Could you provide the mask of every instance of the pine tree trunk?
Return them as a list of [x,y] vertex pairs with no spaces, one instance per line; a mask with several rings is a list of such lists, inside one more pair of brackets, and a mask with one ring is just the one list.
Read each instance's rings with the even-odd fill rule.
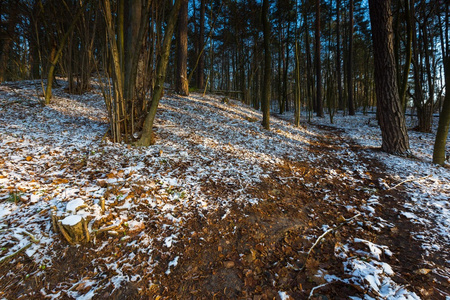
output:
[[303,11],[304,21],[305,31],[304,29],[305,35],[306,59],[306,63],[307,83],[307,104],[309,105],[310,111],[313,107],[315,111],[317,109],[316,108],[313,103],[312,96],[313,84],[314,86],[312,71],[312,64],[311,51],[309,37],[308,15],[306,11],[306,8],[304,6]]
[[449,49],[450,51],[448,30],[449,28],[449,6],[446,7],[445,16],[446,32],[445,37],[441,33],[441,40],[442,52],[444,56],[444,71],[446,88],[446,92],[442,109],[440,114],[439,119],[438,127],[436,136],[435,141],[433,153],[433,163],[444,165],[446,154],[445,152],[448,135],[450,124],[450,95],[449,91],[450,83],[450,58]]
[[271,31],[270,27],[269,18],[269,0],[263,0],[262,12],[262,16],[264,39],[264,50],[265,54],[264,73],[264,85],[262,105],[263,119],[262,124],[265,129],[270,130],[270,110],[271,88],[271,69],[272,65],[271,61],[270,40]]
[[394,53],[392,21],[390,4],[391,0],[369,0],[370,17],[372,28],[372,34],[374,54],[375,76],[375,84],[377,99],[377,107],[380,127],[382,134],[382,150],[386,152],[401,155],[409,154],[409,141],[407,133],[403,111],[400,101],[398,92]]
[[403,76],[401,84],[399,88],[399,94],[403,109],[405,112],[407,106],[406,95],[408,84],[408,79],[410,71],[410,67],[412,58],[412,34],[411,19],[412,19],[409,7],[410,5],[409,0],[405,0],[405,14],[407,26],[406,30],[407,30],[406,55],[405,64],[403,70]]
[[348,53],[347,70],[348,68],[347,74],[348,78],[347,82],[348,86],[348,101],[349,115],[355,115],[354,101],[353,96],[353,89],[354,91],[353,82],[353,42],[354,20],[353,15],[354,5],[353,0],[350,0],[349,7],[350,5],[349,26],[349,46]]
[[315,51],[316,73],[316,93],[317,115],[319,117],[324,117],[323,109],[322,92],[322,83],[321,60],[321,54],[320,31],[320,0],[316,0],[316,10],[315,33]]
[[[443,165],[446,157],[445,149],[450,125],[450,94],[447,88],[443,105],[441,113],[440,112],[438,127],[436,136],[435,141],[433,153],[433,163]],[[450,88],[450,58],[448,55],[445,59],[445,69],[444,67],[446,86]]]
[[199,43],[199,59],[197,73],[197,88],[202,89],[204,88],[204,72],[205,64],[204,53],[203,49],[205,45],[204,46],[205,24],[205,0],[201,0],[200,9],[200,14]]
[[183,0],[179,13],[178,19],[177,42],[177,67],[176,86],[176,90],[178,94],[185,96],[189,95],[189,88],[187,76],[187,62],[188,42],[187,38],[188,30],[188,0]]
[[337,0],[336,5],[337,16],[336,19],[336,55],[337,77],[338,96],[338,100],[339,110],[343,110],[345,105],[344,105],[342,93],[342,85],[341,64],[341,58],[340,31],[340,0]]

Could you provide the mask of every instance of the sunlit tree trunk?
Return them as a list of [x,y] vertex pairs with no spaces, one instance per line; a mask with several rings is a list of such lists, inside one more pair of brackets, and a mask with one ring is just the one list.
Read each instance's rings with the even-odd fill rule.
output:
[[379,122],[382,134],[382,150],[386,152],[402,155],[409,154],[409,141],[406,128],[404,114],[401,105],[398,92],[395,63],[393,37],[391,8],[390,6],[391,0],[369,0],[370,17],[372,28],[372,34],[374,54],[375,74],[375,84],[377,99],[377,105]]

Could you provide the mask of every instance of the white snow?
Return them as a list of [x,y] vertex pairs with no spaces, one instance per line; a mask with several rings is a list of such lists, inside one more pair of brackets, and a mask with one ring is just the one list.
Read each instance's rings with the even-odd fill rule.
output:
[[290,299],[289,295],[285,292],[283,291],[279,291],[278,294],[281,300],[290,300]]
[[171,273],[170,268],[173,267],[177,266],[178,264],[178,262],[179,256],[176,256],[173,260],[169,262],[167,270],[165,273],[168,275]]
[[77,198],[68,202],[66,208],[66,212],[71,213],[76,213],[77,209],[85,204],[84,200],[81,199],[81,198]]
[[73,226],[81,222],[82,218],[80,215],[70,215],[61,220],[62,225]]
[[[36,264],[51,266],[52,260],[59,256],[51,245],[62,240],[52,232],[49,210],[56,206],[59,210],[73,213],[84,204],[93,210],[84,212],[96,218],[101,217],[99,201],[104,196],[108,210],[105,214],[116,224],[126,219],[130,230],[143,230],[128,246],[138,255],[150,274],[158,261],[153,259],[154,244],[161,243],[168,257],[176,257],[168,263],[168,273],[182,260],[176,249],[183,235],[179,234],[185,221],[195,213],[204,218],[210,212],[223,209],[226,213],[233,203],[256,205],[262,200],[249,193],[248,189],[272,175],[272,171],[287,160],[315,163],[327,159],[319,153],[311,153],[308,148],[324,133],[313,126],[295,128],[289,122],[272,118],[270,133],[260,127],[261,113],[246,106],[221,104],[218,97],[195,94],[182,98],[171,96],[162,99],[156,120],[157,142],[152,147],[136,148],[101,140],[108,128],[107,116],[100,92],[96,89],[84,95],[68,95],[63,92],[64,87],[55,88],[52,104],[44,107],[39,105],[40,81],[17,82],[21,88],[13,92],[9,84],[0,85],[0,226],[9,230],[0,231],[0,247],[9,248],[0,255],[7,256],[32,242],[30,237],[22,232],[26,230],[38,239],[26,252]],[[418,222],[427,228],[427,232],[417,232],[412,234],[423,243],[424,252],[431,254],[450,248],[450,169],[431,164],[433,135],[409,131],[412,152],[418,159],[403,158],[367,149],[363,154],[383,161],[387,169],[386,179],[382,183],[385,190],[405,181],[399,188],[404,188],[409,196],[398,216],[412,222]],[[395,255],[385,246],[356,238],[344,245],[336,246],[336,255],[343,260],[348,279],[328,277],[332,280],[347,280],[388,299],[418,299],[417,295],[393,280],[395,269],[384,261],[384,256]],[[359,213],[374,220],[371,224],[368,220],[358,222],[375,230],[395,226],[377,216],[377,209],[386,200],[374,195],[373,187],[360,187],[361,178],[367,178],[368,166],[356,164],[357,156],[346,144],[336,153],[336,157],[355,161],[355,165],[338,172],[330,167],[327,174],[328,179],[339,177],[351,187],[365,189],[369,195],[363,204],[357,205],[362,199],[355,199],[355,203],[345,204],[349,212]],[[334,126],[345,130],[345,135],[359,143],[364,148],[381,146],[381,134],[373,114],[365,115],[358,113],[356,117],[336,115]],[[85,286],[93,288],[83,295],[74,291],[72,296],[83,300],[99,296],[96,292],[97,286],[118,288],[128,280],[138,280],[129,265],[138,257],[117,257],[114,263],[101,259],[92,262],[93,267],[106,266],[116,274],[106,280],[100,278],[83,279]],[[204,188],[214,183],[225,186],[228,194],[216,196]],[[92,245],[93,250],[99,252],[110,245],[108,237]],[[51,298],[58,298],[64,286],[58,290],[44,288],[41,292]],[[75,224],[81,221],[81,214],[65,217],[64,224]],[[8,200],[12,191],[17,191],[22,200],[16,204]],[[312,123],[330,125],[328,117],[324,119],[313,118]],[[366,251],[354,251],[354,243],[364,243]],[[442,266],[437,272],[450,277],[449,267]],[[151,211],[151,215],[140,214],[142,206]],[[79,282],[77,273],[70,282]],[[292,176],[302,179],[295,169]],[[280,290],[279,297],[290,297]],[[257,122],[250,122],[248,118],[256,118]],[[337,199],[326,198],[339,204]]]

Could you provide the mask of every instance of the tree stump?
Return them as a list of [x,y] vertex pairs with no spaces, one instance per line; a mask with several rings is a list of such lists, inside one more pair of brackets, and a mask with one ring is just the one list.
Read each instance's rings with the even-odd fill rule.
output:
[[60,232],[69,243],[73,245],[86,241],[86,242],[90,242],[90,235],[89,231],[87,227],[87,221],[83,217],[79,215],[57,216],[56,213],[53,213],[52,216],[53,227],[56,232]]

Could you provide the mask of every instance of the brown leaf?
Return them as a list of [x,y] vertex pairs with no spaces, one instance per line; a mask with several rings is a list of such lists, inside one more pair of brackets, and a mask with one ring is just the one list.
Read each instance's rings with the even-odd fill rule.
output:
[[69,180],[65,178],[58,178],[53,180],[53,184],[65,184],[69,182]]
[[415,271],[414,272],[414,273],[422,275],[425,275],[433,271],[430,269],[424,268],[420,268],[422,269],[419,269]]
[[233,268],[235,265],[236,264],[232,261],[228,261],[224,262],[224,267],[227,268]]

